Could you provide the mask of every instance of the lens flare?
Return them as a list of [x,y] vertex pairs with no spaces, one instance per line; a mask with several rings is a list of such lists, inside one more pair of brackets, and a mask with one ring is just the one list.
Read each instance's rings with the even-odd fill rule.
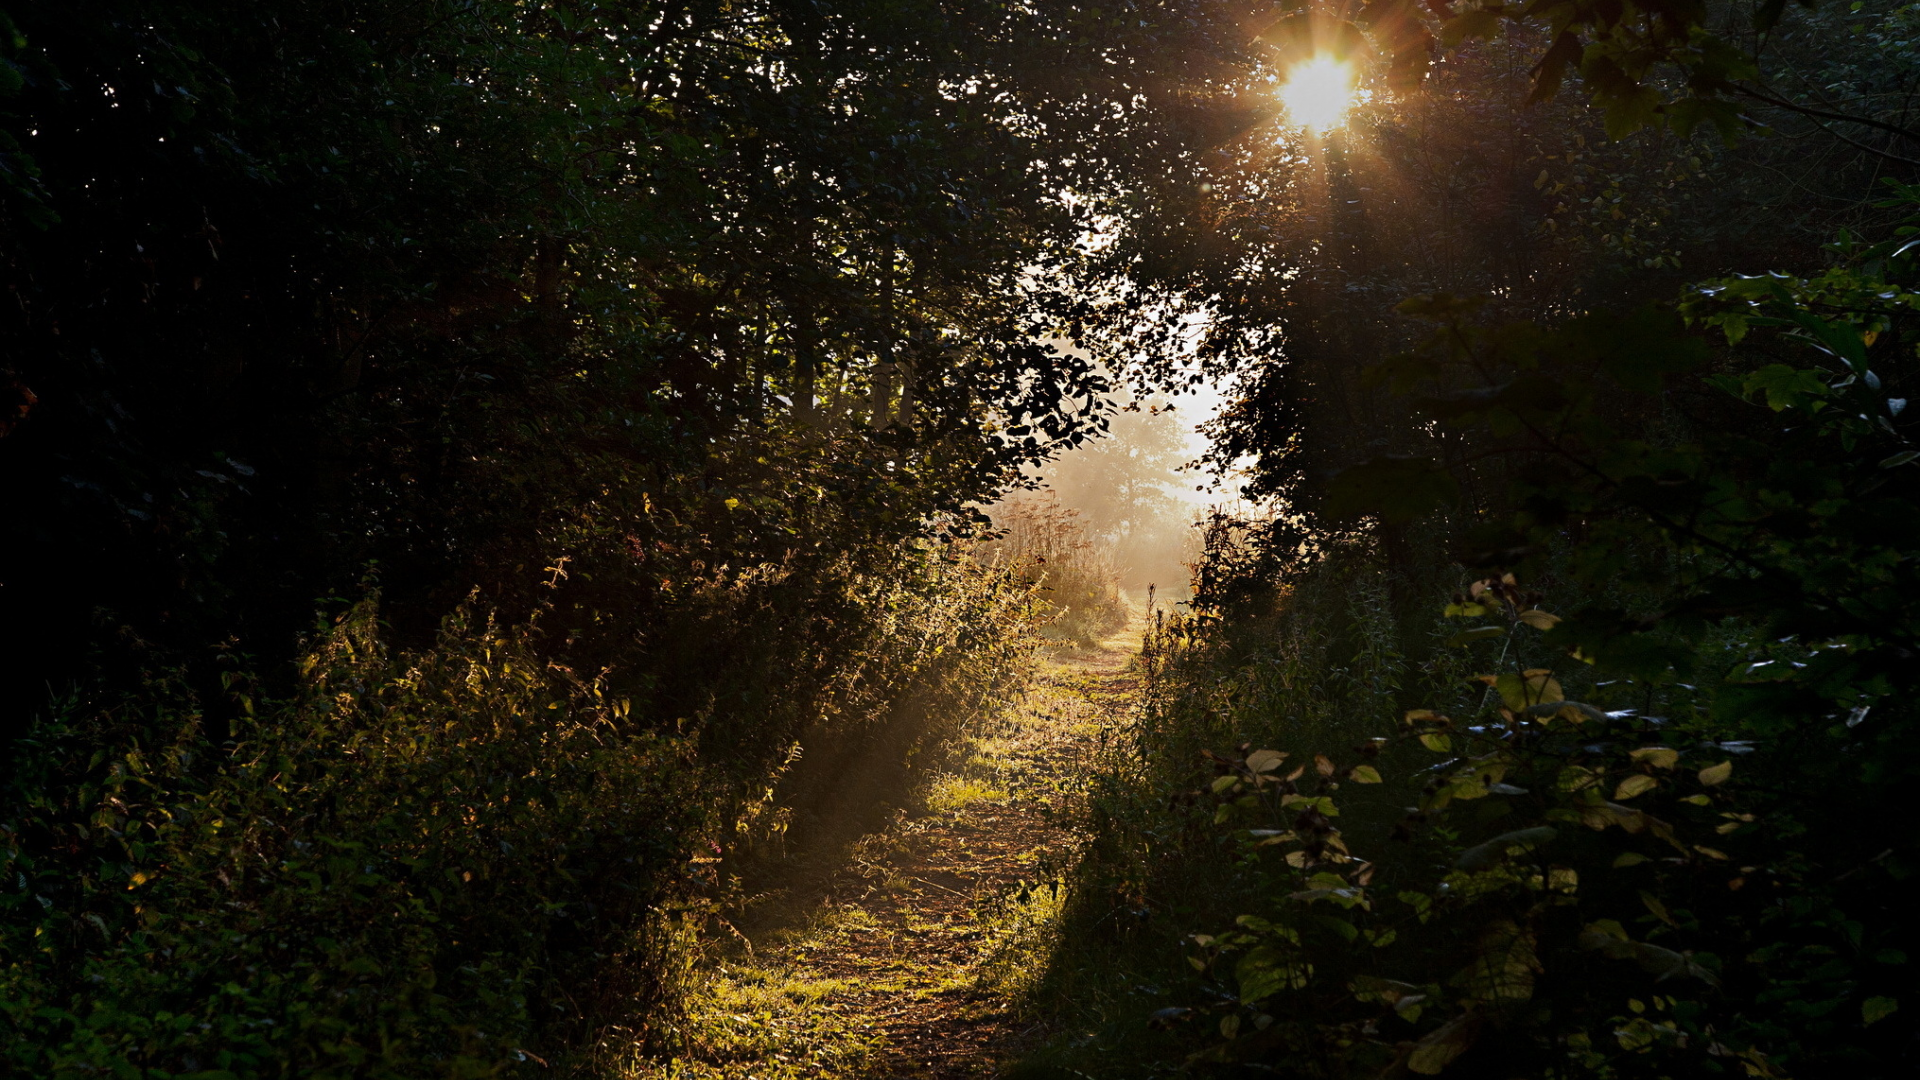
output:
[[1316,57],[1294,65],[1278,94],[1293,124],[1318,132],[1339,126],[1354,99],[1354,72],[1349,64],[1327,57]]

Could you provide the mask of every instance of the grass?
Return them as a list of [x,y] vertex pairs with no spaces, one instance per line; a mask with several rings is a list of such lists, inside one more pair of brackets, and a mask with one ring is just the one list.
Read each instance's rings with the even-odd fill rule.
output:
[[1121,721],[1134,689],[1128,661],[1138,640],[1119,635],[1093,649],[1051,648],[1041,652],[1025,697],[1000,713],[980,717],[941,769],[890,811],[872,815],[885,824],[829,851],[792,851],[780,860],[742,867],[720,931],[711,935],[671,1046],[626,1047],[602,1071],[625,1080],[907,1080],[957,1080],[998,1075],[1002,1063],[1023,1053],[1040,1031],[1024,1006],[1046,975],[1083,839],[1077,827],[1090,764]]
[[[924,801],[925,808],[936,812],[958,810],[980,802],[1002,802],[1008,797],[1005,790],[986,781],[969,775],[946,774],[935,779]],[[970,764],[992,765],[989,759],[976,757]]]

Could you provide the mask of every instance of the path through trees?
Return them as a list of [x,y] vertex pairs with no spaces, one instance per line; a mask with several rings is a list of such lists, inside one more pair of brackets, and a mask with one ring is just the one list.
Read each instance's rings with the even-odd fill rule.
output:
[[639,1064],[628,1073],[649,1080],[909,1080],[958,1080],[995,1075],[997,1067],[1045,1034],[1041,1024],[1017,1011],[1019,992],[1044,972],[1052,923],[1079,841],[1075,810],[1085,768],[1136,700],[1135,657],[1141,628],[1137,622],[1096,649],[1044,654],[1026,699],[974,735],[959,760],[887,828],[855,841],[831,867],[790,866],[787,879],[749,898],[733,916],[740,935],[721,944],[700,973],[686,1023],[683,1056]]

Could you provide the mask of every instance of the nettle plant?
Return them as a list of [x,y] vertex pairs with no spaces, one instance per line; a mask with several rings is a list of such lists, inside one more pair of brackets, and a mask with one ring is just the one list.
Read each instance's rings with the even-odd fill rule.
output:
[[[1682,744],[1658,718],[1569,699],[1554,672],[1518,662],[1521,641],[1560,622],[1509,574],[1476,582],[1446,610],[1454,618],[1494,621],[1457,633],[1450,645],[1500,640],[1504,667],[1478,676],[1480,706],[1465,717],[1422,708],[1405,712],[1397,738],[1377,738],[1339,755],[1254,748],[1211,754],[1216,825],[1230,827],[1255,894],[1272,899],[1268,909],[1241,915],[1230,930],[1193,936],[1189,962],[1210,981],[1221,1041],[1197,1056],[1209,1062],[1285,1061],[1324,1076],[1514,1069],[1530,1075],[1670,1075],[1681,1069],[1782,1076],[1754,1032],[1727,1008],[1729,983],[1752,981],[1741,966],[1743,919],[1716,923],[1714,912],[1773,889],[1783,869],[1768,865],[1756,816],[1732,781],[1741,744]],[[1395,809],[1388,777],[1403,768],[1418,804]],[[1343,807],[1359,825],[1343,831]]]

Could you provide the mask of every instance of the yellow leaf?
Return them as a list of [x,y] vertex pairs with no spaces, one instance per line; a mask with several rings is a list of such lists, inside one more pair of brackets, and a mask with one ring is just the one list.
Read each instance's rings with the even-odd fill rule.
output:
[[1674,767],[1680,756],[1678,751],[1670,748],[1654,746],[1632,750],[1631,757],[1635,760],[1659,769],[1670,769]]
[[1520,612],[1517,616],[1518,620],[1538,630],[1545,631],[1562,621],[1560,617],[1535,608]]
[[1732,770],[1732,764],[1730,759],[1719,764],[1700,770],[1698,777],[1702,784],[1708,786],[1716,786],[1723,783],[1730,777]]
[[1722,861],[1728,860],[1729,856],[1723,852],[1704,846],[1696,845],[1695,850],[1704,855],[1712,859]]
[[1273,750],[1257,750],[1247,756],[1245,762],[1248,769],[1255,773],[1261,773],[1270,772],[1278,768],[1288,755],[1287,753]]
[[1435,752],[1446,752],[1451,750],[1451,741],[1449,736],[1445,734],[1426,734],[1420,736],[1420,741],[1424,747]]
[[1678,925],[1672,917],[1665,905],[1661,900],[1650,892],[1641,889],[1639,893],[1645,907],[1657,918],[1662,922],[1672,926]]
[[1613,797],[1615,801],[1622,801],[1636,797],[1657,787],[1657,782],[1653,777],[1642,774],[1626,777],[1617,787]]
[[1356,783],[1369,784],[1382,783],[1382,777],[1375,767],[1368,765],[1359,765],[1350,771],[1349,778]]
[[1629,852],[1618,856],[1612,863],[1612,868],[1625,868],[1644,863],[1649,861],[1648,857],[1642,854]]

